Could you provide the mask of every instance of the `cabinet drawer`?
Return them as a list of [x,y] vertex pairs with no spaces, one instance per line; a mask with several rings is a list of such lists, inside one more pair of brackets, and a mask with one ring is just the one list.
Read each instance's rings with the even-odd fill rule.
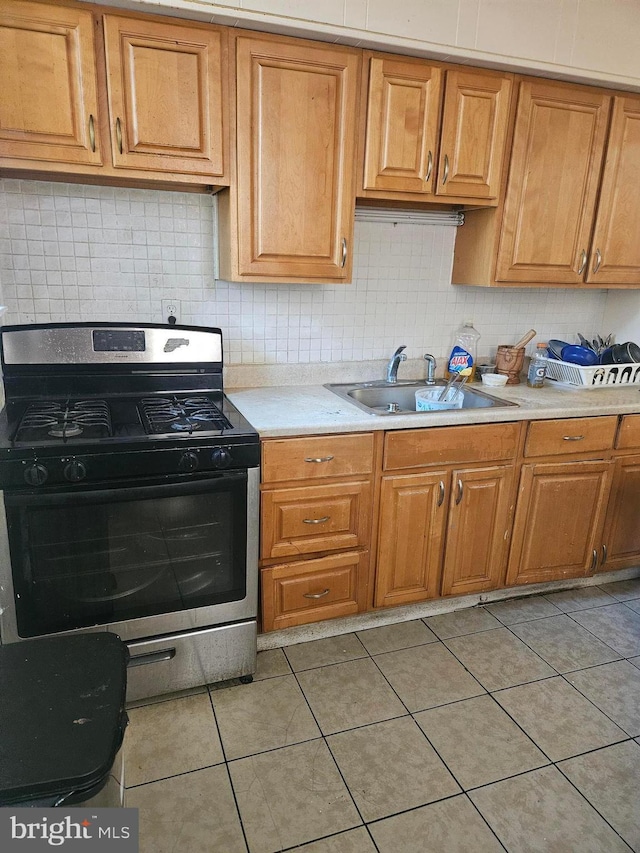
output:
[[515,457],[521,425],[514,423],[498,423],[489,425],[429,428],[416,430],[404,430],[387,434],[385,438],[384,461],[384,470],[393,470],[418,467],[434,464],[454,464],[503,460]]
[[262,478],[263,484],[292,480],[313,480],[336,476],[345,476],[371,473],[373,466],[373,433],[331,436],[318,436],[307,438],[265,441],[262,446]]
[[531,422],[529,425],[524,455],[528,457],[535,456],[560,455],[610,450],[613,446],[617,424],[617,417],[613,416],[604,417],[563,419]]
[[262,631],[268,631],[356,613],[363,607],[359,604],[366,592],[365,578],[368,559],[368,552],[352,552],[315,559],[275,566],[261,570],[262,596]]
[[625,449],[640,448],[640,415],[627,415],[622,418],[621,424],[616,443],[616,448],[621,449]]
[[262,534],[261,557],[267,559],[326,551],[355,548],[367,545],[371,502],[371,487],[368,481],[357,482],[264,491],[262,497]]

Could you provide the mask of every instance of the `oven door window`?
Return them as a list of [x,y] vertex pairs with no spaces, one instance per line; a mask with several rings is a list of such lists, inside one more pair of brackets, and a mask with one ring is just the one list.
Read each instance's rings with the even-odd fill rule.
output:
[[26,637],[241,600],[246,596],[246,544],[247,474],[231,472],[205,481],[43,495],[15,495],[6,498],[7,514],[19,635]]

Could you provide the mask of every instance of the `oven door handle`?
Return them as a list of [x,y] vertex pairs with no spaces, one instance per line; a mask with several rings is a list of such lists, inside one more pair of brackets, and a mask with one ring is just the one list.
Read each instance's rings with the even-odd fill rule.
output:
[[70,491],[48,493],[42,492],[34,494],[4,493],[5,505],[9,507],[34,506],[61,506],[78,504],[109,503],[198,494],[214,492],[226,488],[233,482],[246,484],[248,479],[246,471],[221,473],[206,479],[175,483],[161,483],[152,485],[91,489],[74,489]]

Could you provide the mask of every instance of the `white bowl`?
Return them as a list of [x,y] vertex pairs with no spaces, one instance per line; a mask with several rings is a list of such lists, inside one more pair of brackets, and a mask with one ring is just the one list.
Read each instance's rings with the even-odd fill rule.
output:
[[487,386],[492,387],[502,387],[506,385],[508,380],[507,376],[495,373],[482,374],[482,383]]

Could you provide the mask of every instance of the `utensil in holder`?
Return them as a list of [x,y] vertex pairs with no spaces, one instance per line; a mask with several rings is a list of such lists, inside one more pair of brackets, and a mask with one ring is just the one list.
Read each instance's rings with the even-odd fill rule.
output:
[[496,359],[496,373],[508,376],[507,385],[511,385],[520,384],[520,373],[522,369],[524,360],[525,348],[506,345],[500,345],[497,350]]

